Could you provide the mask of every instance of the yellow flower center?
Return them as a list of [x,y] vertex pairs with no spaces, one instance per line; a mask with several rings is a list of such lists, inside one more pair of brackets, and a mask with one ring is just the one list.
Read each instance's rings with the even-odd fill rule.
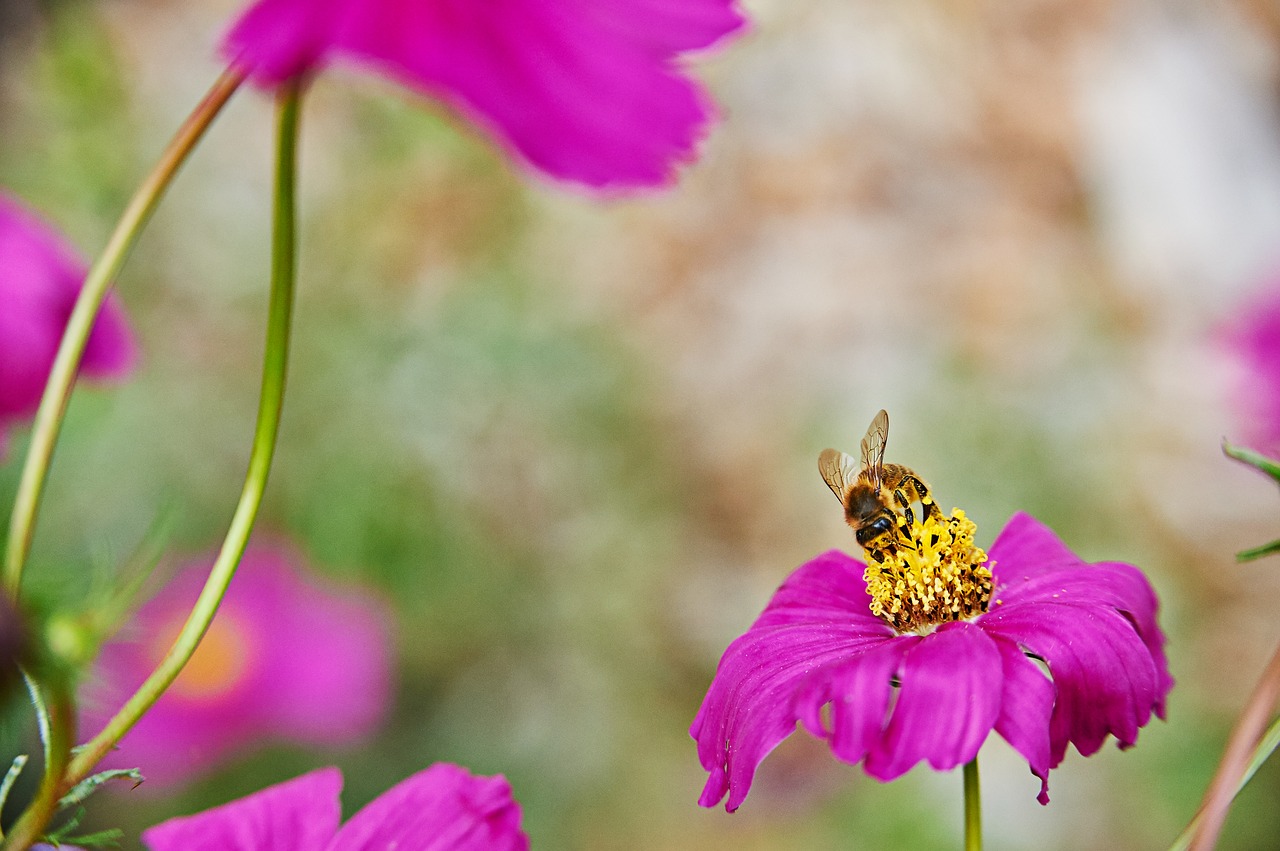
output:
[[953,509],[951,517],[914,519],[910,525],[903,520],[899,525],[897,547],[870,554],[864,576],[871,599],[871,612],[901,632],[922,632],[942,623],[972,618],[986,611],[991,597],[992,576],[986,553],[973,544],[976,525],[959,509]]
[[[246,670],[249,647],[243,627],[226,611],[219,614],[205,634],[193,655],[168,692],[192,700],[215,698],[232,690]],[[185,621],[181,616],[162,629],[158,630],[156,639],[150,646],[156,663],[167,653]]]

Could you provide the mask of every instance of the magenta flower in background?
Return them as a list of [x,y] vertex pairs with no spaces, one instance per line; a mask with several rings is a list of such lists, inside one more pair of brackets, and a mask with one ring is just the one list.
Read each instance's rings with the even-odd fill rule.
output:
[[[7,427],[32,415],[37,408],[67,322],[88,269],[64,237],[12,197],[0,192],[0,459],[5,455]],[[122,310],[114,296],[107,297],[87,343],[81,367],[83,374],[96,379],[119,379],[128,373],[136,361],[136,350]]]
[[151,851],[364,851],[399,848],[421,851],[526,851],[530,843],[520,827],[521,809],[512,797],[510,787],[504,777],[478,778],[457,765],[439,763],[406,779],[373,801],[339,829],[342,775],[335,767],[318,770],[200,814],[170,820],[143,832],[142,839]]
[[1243,440],[1258,450],[1273,452],[1280,449],[1280,288],[1273,288],[1240,311],[1239,317],[1224,328],[1220,335],[1226,346],[1239,361],[1243,369],[1233,390],[1235,406],[1242,420]]
[[[828,741],[836,757],[883,781],[895,780],[923,759],[939,771],[971,762],[993,728],[1027,759],[1032,772],[1041,779],[1040,802],[1047,803],[1047,773],[1062,761],[1069,743],[1086,757],[1097,751],[1110,733],[1123,749],[1131,745],[1153,712],[1164,718],[1165,697],[1174,683],[1167,668],[1154,591],[1136,567],[1116,562],[1085,564],[1046,527],[1026,514],[1015,515],[986,554],[971,545],[972,524],[956,513],[968,525],[964,557],[936,557],[916,538],[924,559],[979,577],[949,588],[927,576],[925,598],[891,597],[876,570],[838,551],[828,552],[800,567],[777,591],[755,624],[727,648],[690,732],[697,742],[701,765],[710,773],[699,803],[711,808],[727,795],[726,809],[733,811],[744,801],[759,763],[800,723],[812,734]],[[913,621],[911,628],[895,629],[891,622]]]
[[222,44],[223,53],[260,84],[271,86],[337,62],[347,62],[386,75],[428,97],[445,102],[533,166],[551,176],[599,188],[652,186],[670,181],[675,164],[692,160],[712,113],[707,96],[682,70],[681,54],[711,46],[745,24],[733,0],[461,0],[259,0],[238,19]]
[[[384,607],[364,590],[328,584],[302,570],[300,559],[286,548],[250,545],[213,624],[187,667],[152,709],[130,730],[106,764],[110,767],[139,767],[147,780],[144,788],[163,789],[183,781],[230,755],[266,740],[334,746],[349,743],[371,732],[386,713],[391,689],[388,615]],[[148,675],[168,649],[194,603],[208,571],[211,559],[184,568],[142,609],[116,639],[104,647],[96,667],[82,729],[94,733]]]

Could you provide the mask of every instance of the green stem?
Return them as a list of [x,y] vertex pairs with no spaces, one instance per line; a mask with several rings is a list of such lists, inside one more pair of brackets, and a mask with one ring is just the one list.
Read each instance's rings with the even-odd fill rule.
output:
[[981,851],[982,847],[981,824],[981,802],[978,763],[976,754],[974,759],[964,765],[963,770],[965,827],[965,851]]
[[1232,802],[1258,765],[1267,758],[1277,745],[1275,724],[1264,734],[1264,730],[1280,702],[1280,647],[1278,647],[1251,694],[1230,736],[1216,773],[1204,797],[1201,807],[1192,822],[1175,843],[1173,848],[1186,847],[1201,851],[1214,848]]
[[272,275],[268,325],[258,417],[245,484],[223,544],[197,602],[174,643],[156,669],[104,728],[76,754],[67,771],[64,785],[67,789],[82,780],[153,704],[180,673],[210,625],[232,579],[248,541],[262,499],[274,452],[284,395],[295,278],[295,182],[300,93],[299,85],[287,82],[279,93],[279,119],[272,247]]
[[45,771],[32,802],[15,823],[1,846],[6,851],[28,848],[38,840],[56,811],[59,799],[63,793],[62,782],[76,733],[75,726],[76,721],[70,691],[59,678],[47,685],[48,697],[41,695],[39,685],[28,676],[27,681],[37,715],[45,756]]
[[230,97],[244,80],[244,73],[234,68],[225,71],[173,138],[156,165],[130,200],[106,246],[87,274],[67,324],[34,421],[32,434],[12,512],[3,568],[3,586],[16,598],[32,541],[39,505],[56,443],[83,353],[101,304],[133,245],[177,172]]
[[[1260,742],[1248,765],[1247,769],[1233,792],[1233,799],[1248,784],[1259,769],[1280,745],[1280,718],[1277,718],[1270,726]],[[1170,847],[1170,851],[1185,851],[1190,847],[1192,839],[1199,828],[1203,818],[1203,813],[1198,813]]]

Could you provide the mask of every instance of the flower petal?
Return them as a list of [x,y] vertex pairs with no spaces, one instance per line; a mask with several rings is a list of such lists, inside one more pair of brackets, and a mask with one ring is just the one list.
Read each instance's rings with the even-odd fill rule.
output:
[[868,774],[886,782],[905,773],[922,759],[938,770],[949,770],[974,758],[999,717],[1002,682],[1002,659],[994,641],[975,625],[961,622],[946,624],[911,648],[903,661],[899,696],[883,736],[868,754],[864,767]]
[[983,617],[982,628],[1010,639],[1047,662],[1058,695],[1051,723],[1051,765],[1059,765],[1069,741],[1086,757],[1098,750],[1109,733],[1115,736],[1122,748],[1135,743],[1139,728],[1146,724],[1164,694],[1155,661],[1130,620],[1111,608],[1047,602],[1033,602],[1006,606]]
[[727,795],[726,809],[734,811],[746,796],[758,765],[775,746],[793,732],[801,710],[795,698],[816,671],[844,663],[895,638],[892,628],[870,614],[862,574],[863,565],[843,553],[830,551],[803,565],[782,585],[756,623],[726,649],[708,692],[689,732],[697,740],[700,762],[710,773],[699,803],[710,808]]
[[445,101],[543,172],[594,187],[640,187],[668,182],[675,164],[690,159],[712,113],[699,87],[678,71],[675,61],[680,50],[705,46],[741,27],[743,21],[732,0],[622,0],[604,5],[591,0],[491,0],[480,5],[471,0],[326,0],[317,12],[312,0],[260,0],[237,23],[224,41],[223,52],[268,86],[340,56],[383,71],[429,97]]
[[[390,702],[391,666],[386,611],[379,601],[359,587],[330,584],[306,569],[304,560],[283,543],[254,540],[245,551],[236,577],[196,655],[177,680],[104,761],[107,767],[140,767],[150,780],[142,790],[165,791],[233,754],[270,739],[321,745],[347,744],[369,733],[380,722]],[[96,730],[151,671],[184,620],[206,579],[209,561],[202,559],[182,569],[100,653],[83,707],[83,727]]]
[[[898,636],[851,657],[814,671],[796,694],[796,710],[802,724],[812,735],[829,740],[835,757],[850,764],[860,762],[883,736],[893,689],[893,679],[898,676],[904,657],[921,639],[917,636]],[[830,729],[822,721],[822,709],[830,703]]]
[[[87,270],[70,243],[56,230],[14,198],[0,192],[0,421],[23,418],[34,412],[43,391],[64,330]],[[82,363],[83,374],[99,378],[120,378],[131,369],[136,359],[136,349],[117,300],[109,295],[102,308],[87,341]]]
[[502,776],[477,777],[457,765],[438,763],[396,785],[361,810],[339,832],[326,851],[379,851],[397,847],[420,849],[424,851],[527,851],[528,839],[520,828],[521,808],[512,798],[510,786]]
[[265,789],[233,802],[193,815],[171,819],[143,832],[142,839],[151,851],[314,851],[325,846],[334,837],[340,818],[339,796],[343,778],[337,768],[325,768]]
[[1026,513],[1016,512],[1006,524],[988,550],[998,596],[1015,591],[1024,582],[1062,568],[1077,567],[1085,563],[1067,547],[1050,528]]
[[275,85],[327,64],[327,53],[335,41],[349,6],[348,0],[259,0],[242,15],[223,39],[222,52],[229,59],[250,70],[257,81],[265,85]]
[[1166,638],[1157,621],[1158,601],[1153,588],[1141,572],[1131,565],[1119,562],[1081,563],[1075,567],[1064,567],[1024,579],[1012,587],[996,586],[991,609],[995,613],[1006,606],[1032,602],[1066,603],[1108,607],[1125,615],[1132,623],[1155,663],[1158,677],[1156,713],[1164,718],[1164,699],[1174,682],[1169,672],[1164,647]]
[[109,293],[103,303],[85,345],[81,366],[82,374],[101,381],[121,379],[133,370],[138,360],[137,348],[132,334],[125,320],[123,309],[119,300],[114,293]]
[[1048,803],[1047,782],[1050,765],[1050,725],[1055,699],[1055,687],[1032,660],[1028,658],[1014,642],[999,636],[993,636],[1002,659],[1003,685],[999,718],[995,722],[995,730],[1028,761],[1032,773],[1041,779],[1041,790],[1038,798],[1043,805]]

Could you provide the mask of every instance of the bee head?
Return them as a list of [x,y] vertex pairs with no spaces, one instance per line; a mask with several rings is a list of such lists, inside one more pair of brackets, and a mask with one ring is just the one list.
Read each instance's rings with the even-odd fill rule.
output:
[[895,530],[895,524],[893,518],[885,511],[857,529],[855,536],[858,542],[864,549],[873,548],[884,549],[886,544],[891,543]]

